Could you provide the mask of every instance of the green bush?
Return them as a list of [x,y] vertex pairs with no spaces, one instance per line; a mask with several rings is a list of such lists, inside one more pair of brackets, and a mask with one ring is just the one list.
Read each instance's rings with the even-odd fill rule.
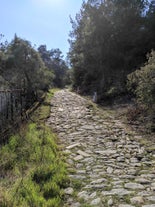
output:
[[136,99],[139,104],[141,104],[147,108],[145,109],[151,109],[155,110],[155,51],[152,51],[148,56],[148,60],[144,66],[134,72],[129,75],[128,76],[128,88],[136,95]]
[[144,119],[145,118],[144,122],[147,122],[146,127],[150,129],[151,131],[155,131],[155,51],[152,51],[148,56],[148,60],[143,67],[142,67],[129,75],[128,76],[128,81],[127,86],[128,84],[128,89],[135,95],[136,101],[136,107],[143,108],[143,111],[141,115]]

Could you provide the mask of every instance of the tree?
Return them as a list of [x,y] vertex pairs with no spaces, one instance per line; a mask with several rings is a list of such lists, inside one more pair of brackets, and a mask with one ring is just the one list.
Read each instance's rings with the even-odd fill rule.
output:
[[68,68],[64,60],[63,59],[62,53],[59,49],[55,49],[47,50],[47,49],[46,45],[43,45],[39,46],[38,50],[47,68],[51,71],[53,71],[54,75],[53,83],[55,87],[59,87],[62,88],[66,85],[66,76]]
[[7,46],[5,54],[5,66],[2,71],[2,76],[9,82],[10,86],[10,87],[17,88],[23,88],[26,90],[27,94],[27,99],[32,100],[36,98],[40,90],[47,90],[52,80],[53,76],[52,72],[47,69],[41,58],[39,54],[31,45],[27,40],[24,40],[20,38],[15,35],[15,36],[11,43]]
[[144,66],[139,69],[128,75],[128,88],[136,95],[136,99],[138,103],[142,105],[147,109],[152,110],[155,112],[155,51],[153,51],[146,57],[148,57],[148,61],[146,62]]
[[[1,89],[8,88],[9,85],[7,80],[5,80],[5,79],[2,75],[3,71],[5,67],[6,52],[8,44],[8,42],[6,41],[4,42],[0,42],[0,87]],[[0,34],[0,41],[3,39],[4,35]]]
[[109,95],[111,91],[117,95],[125,91],[126,79],[127,75],[133,71],[145,61],[145,55],[151,48],[147,46],[147,31],[145,23],[146,21],[146,16],[144,12],[147,6],[147,2],[143,0],[106,0],[102,1],[96,0],[88,0],[87,3],[83,3],[81,10],[76,16],[75,22],[71,19],[73,29],[70,34],[70,50],[69,55],[74,72],[74,87],[80,87],[83,92],[92,93],[93,91],[97,91],[101,97]]
[[146,24],[146,28],[148,32],[147,37],[147,41],[148,39],[147,43],[149,48],[155,49],[155,34],[154,36],[155,32],[155,0],[152,0],[149,6],[149,8],[146,14],[147,18]]

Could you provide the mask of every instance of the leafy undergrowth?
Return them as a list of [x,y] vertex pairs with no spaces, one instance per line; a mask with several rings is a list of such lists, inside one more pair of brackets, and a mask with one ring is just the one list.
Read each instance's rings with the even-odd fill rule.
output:
[[63,155],[61,153],[57,145],[57,138],[47,126],[45,126],[45,119],[49,116],[50,108],[50,100],[53,94],[53,91],[50,91],[47,95],[46,99],[42,105],[35,111],[31,122],[23,126],[18,134],[11,137],[8,143],[1,148],[0,155],[0,206],[3,207],[58,207],[62,206],[63,200],[63,189],[68,185],[69,181]]

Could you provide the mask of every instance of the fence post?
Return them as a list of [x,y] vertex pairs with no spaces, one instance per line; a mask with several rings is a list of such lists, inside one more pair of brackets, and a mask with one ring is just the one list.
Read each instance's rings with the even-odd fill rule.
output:
[[11,104],[11,119],[13,122],[14,118],[14,116],[13,118],[14,114],[14,105],[13,96],[13,92],[11,90],[10,94]]
[[96,103],[97,101],[97,92],[94,92],[93,98],[93,102]]

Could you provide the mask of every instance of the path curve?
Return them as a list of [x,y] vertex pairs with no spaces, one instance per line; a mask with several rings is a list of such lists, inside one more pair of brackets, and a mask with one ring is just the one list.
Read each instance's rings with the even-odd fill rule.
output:
[[72,182],[69,188],[65,189],[66,197],[66,202],[65,206],[76,207],[92,206],[103,207],[111,206],[114,207],[155,207],[155,154],[146,152],[145,147],[141,141],[142,138],[133,133],[126,130],[124,125],[106,110],[96,109],[91,105],[89,101],[67,90],[62,90],[55,93],[55,95],[51,102],[51,115],[48,121],[48,123],[58,135],[64,146],[64,151],[69,155],[67,160],[69,168],[70,176]]

